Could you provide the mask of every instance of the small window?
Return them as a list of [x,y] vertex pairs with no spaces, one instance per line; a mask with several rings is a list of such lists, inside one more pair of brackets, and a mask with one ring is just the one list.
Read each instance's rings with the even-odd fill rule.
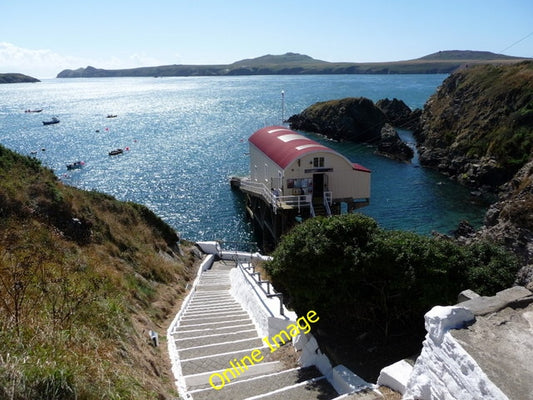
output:
[[324,167],[324,157],[315,157],[313,160],[313,166],[316,168],[320,168]]

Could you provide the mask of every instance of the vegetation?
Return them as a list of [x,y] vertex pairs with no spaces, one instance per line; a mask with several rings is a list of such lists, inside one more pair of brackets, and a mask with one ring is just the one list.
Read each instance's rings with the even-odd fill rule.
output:
[[433,156],[436,164],[446,165],[445,160],[460,155],[465,156],[469,159],[494,159],[507,179],[529,160],[533,152],[533,62],[528,61],[509,65],[487,65],[470,67],[453,74],[444,81],[440,89],[428,102],[424,110],[425,127],[421,138],[424,146],[431,149],[444,149],[447,157],[443,157],[442,151]]
[[75,70],[64,70],[58,74],[57,78],[94,77],[151,76],[185,76],[240,75],[290,75],[313,74],[395,74],[428,73],[450,73],[463,64],[516,62],[519,58],[486,52],[464,51],[444,51],[413,60],[390,62],[362,63],[338,62],[330,62],[314,59],[308,56],[295,53],[287,53],[283,55],[267,55],[251,59],[241,60],[231,64],[223,65],[172,65],[115,70],[98,69],[93,67],[82,68]]
[[19,399],[160,399],[177,397],[169,365],[165,362],[166,346],[152,347],[149,340],[148,329],[164,333],[166,320],[175,312],[176,304],[193,272],[194,257],[186,249],[188,243],[180,243],[176,233],[147,208],[136,204],[120,202],[109,196],[95,192],[86,192],[61,184],[50,170],[43,168],[37,160],[19,155],[0,146],[0,398]]
[[[434,305],[455,304],[459,292],[469,288],[483,295],[490,295],[513,284],[519,264],[516,258],[498,247],[487,242],[482,242],[468,246],[459,246],[454,241],[421,236],[410,232],[390,231],[379,228],[374,219],[358,214],[309,219],[286,234],[273,254],[273,261],[266,264],[265,268],[277,286],[288,295],[290,305],[301,315],[311,309],[316,311],[320,317],[318,333],[334,360],[352,366],[356,372],[371,379],[384,364],[376,366],[374,371],[361,371],[361,365],[352,365],[357,360],[364,360],[368,367],[379,358],[376,353],[366,354],[369,349],[384,348],[382,355],[393,361],[416,352],[425,333],[423,326],[423,315]],[[345,353],[355,339],[362,346],[352,360],[336,353],[342,346]]]

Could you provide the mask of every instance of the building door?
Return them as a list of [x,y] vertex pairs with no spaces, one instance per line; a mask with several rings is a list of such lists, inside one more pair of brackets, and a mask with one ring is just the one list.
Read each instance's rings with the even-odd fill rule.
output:
[[324,188],[324,174],[313,174],[313,199],[318,198],[322,199],[323,198]]

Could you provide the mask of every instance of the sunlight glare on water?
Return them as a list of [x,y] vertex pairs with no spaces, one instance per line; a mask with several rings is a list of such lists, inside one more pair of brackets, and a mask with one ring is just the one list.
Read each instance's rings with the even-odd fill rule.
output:
[[[254,240],[241,200],[229,187],[229,176],[248,174],[248,137],[261,127],[281,123],[281,90],[285,92],[286,106],[285,117],[296,114],[315,102],[348,97],[367,97],[375,101],[385,97],[402,99],[412,108],[421,107],[442,81],[446,75],[324,75],[320,76],[258,76],[236,77],[52,79],[35,84],[0,85],[0,143],[25,155],[37,150],[37,157],[67,183],[85,189],[102,191],[120,199],[145,204],[175,228],[185,238],[192,241],[219,239],[234,241]],[[352,160],[372,169],[372,204],[361,211],[375,218],[383,227],[410,230],[425,234],[435,230],[448,233],[464,218],[479,226],[485,207],[473,203],[468,191],[442,176],[413,164],[402,164],[373,154],[373,149],[362,144],[325,142]],[[66,164],[78,160],[86,162],[83,169],[67,172]],[[55,116],[62,120],[58,125],[43,126],[42,122]],[[123,155],[109,157],[108,152],[116,148],[127,148]],[[44,108],[42,113],[23,113],[27,109]],[[109,114],[116,114],[117,118],[105,118]],[[406,131],[404,137],[414,140]]]

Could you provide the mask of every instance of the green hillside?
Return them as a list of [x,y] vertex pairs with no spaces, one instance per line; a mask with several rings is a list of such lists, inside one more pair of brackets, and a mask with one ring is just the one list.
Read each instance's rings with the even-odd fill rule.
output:
[[[107,195],[79,190],[61,183],[51,171],[42,167],[37,160],[19,155],[0,146],[0,399],[169,399],[177,397],[170,366],[167,360],[165,332],[170,319],[175,313],[188,281],[194,273],[194,260],[187,243],[181,242],[173,230],[148,209],[137,204],[120,202]],[[148,335],[149,329],[160,333],[161,347],[152,346]]]

